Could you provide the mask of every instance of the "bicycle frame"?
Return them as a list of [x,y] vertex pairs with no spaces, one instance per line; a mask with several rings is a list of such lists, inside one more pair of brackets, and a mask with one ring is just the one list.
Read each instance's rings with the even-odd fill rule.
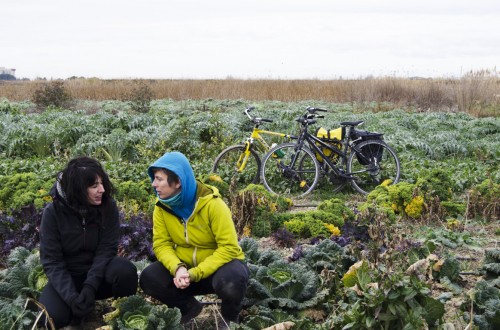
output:
[[271,147],[269,145],[265,140],[261,134],[282,137],[280,138],[297,139],[297,137],[287,134],[276,132],[261,129],[257,128],[254,128],[252,132],[251,137],[247,139],[245,143],[248,147],[253,144],[254,141],[257,141],[259,143],[260,147],[264,149],[263,152],[265,152],[269,151]]
[[[242,173],[245,168],[251,153],[250,149],[254,146],[254,141],[258,142],[257,150],[258,150],[264,153],[270,150],[271,146],[266,142],[262,134],[266,135],[277,136],[283,138],[293,139],[297,139],[299,137],[288,134],[259,129],[257,125],[256,127],[254,127],[250,137],[246,139],[245,144],[245,150],[240,156],[237,162],[237,171]],[[259,147],[263,149],[264,150],[260,150]]]
[[[344,151],[331,144],[327,143],[321,139],[313,135],[306,131],[299,138],[298,146],[303,147],[304,141],[308,143],[309,148],[321,156],[323,160],[334,173],[339,176],[343,177],[347,179],[352,179],[353,174],[361,173],[362,171],[355,172],[349,173],[342,173],[335,164],[331,161],[329,156],[326,156],[322,149],[325,148],[337,155],[341,158],[344,165],[347,163],[347,157],[350,155],[349,150],[351,150],[350,153],[354,152],[364,159],[366,161],[370,162],[355,146],[349,143],[350,141],[349,134],[347,133],[347,137],[343,140],[338,142],[342,144]],[[324,169],[323,165],[321,169]]]

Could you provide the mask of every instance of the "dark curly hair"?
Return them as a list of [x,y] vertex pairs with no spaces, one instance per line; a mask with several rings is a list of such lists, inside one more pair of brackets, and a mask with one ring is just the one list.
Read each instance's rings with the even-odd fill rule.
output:
[[105,191],[102,197],[102,205],[106,208],[111,200],[114,192],[114,188],[107,174],[101,164],[96,160],[92,158],[83,156],[70,160],[66,168],[61,172],[59,181],[62,189],[64,191],[67,203],[72,207],[78,209],[84,209],[90,207],[88,200],[87,190],[90,186],[94,185],[99,176],[101,179]]

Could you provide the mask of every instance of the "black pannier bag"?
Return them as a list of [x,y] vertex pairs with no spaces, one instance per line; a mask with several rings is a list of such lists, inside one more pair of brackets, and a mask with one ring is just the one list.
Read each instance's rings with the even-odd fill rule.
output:
[[[363,130],[356,130],[351,133],[351,139],[354,143],[356,145],[368,140],[383,140],[383,133],[371,132]],[[369,158],[374,155],[380,163],[383,155],[383,147],[376,145],[372,145],[361,148],[361,152],[365,157]],[[360,164],[365,165],[369,165],[366,161],[357,155],[356,155]],[[368,151],[368,147],[371,149]]]

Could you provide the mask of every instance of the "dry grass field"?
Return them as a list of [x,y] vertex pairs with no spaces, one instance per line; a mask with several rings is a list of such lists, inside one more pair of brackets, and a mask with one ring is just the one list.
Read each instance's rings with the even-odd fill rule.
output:
[[[193,100],[214,99],[275,100],[285,102],[292,102],[306,100],[320,100],[337,103],[354,103],[359,104],[375,102],[384,110],[384,103],[404,107],[413,107],[423,111],[464,111],[479,117],[500,115],[500,81],[498,72],[482,71],[467,73],[460,78],[425,79],[421,78],[403,78],[393,77],[327,80],[244,80],[238,79],[210,80],[103,80],[95,78],[71,78],[62,81],[66,90],[73,99],[86,100],[124,100],[133,93],[147,93],[153,99]],[[47,80],[35,80],[31,81],[0,81],[0,99],[5,98],[11,101],[20,101],[31,100],[34,92],[52,82]]]

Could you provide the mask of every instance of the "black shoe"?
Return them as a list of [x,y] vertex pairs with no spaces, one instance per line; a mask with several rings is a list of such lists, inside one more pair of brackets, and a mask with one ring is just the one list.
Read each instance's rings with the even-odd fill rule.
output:
[[181,320],[181,324],[184,324],[194,318],[200,314],[203,308],[203,306],[199,301],[194,298],[193,297],[193,301],[189,302],[187,307],[188,307],[187,311],[182,315]]

